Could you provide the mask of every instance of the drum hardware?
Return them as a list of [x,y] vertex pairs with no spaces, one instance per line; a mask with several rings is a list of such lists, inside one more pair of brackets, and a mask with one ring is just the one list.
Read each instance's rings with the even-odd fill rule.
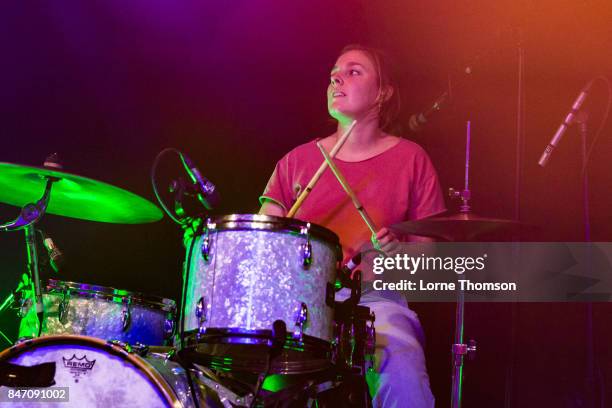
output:
[[244,396],[240,396],[219,382],[213,380],[205,375],[205,371],[201,370],[193,370],[197,380],[204,384],[207,387],[215,392],[218,396],[220,401],[224,407],[230,408],[234,406],[241,407],[250,407],[252,402],[254,399],[253,394],[250,393]]
[[[253,395],[248,406],[249,408],[253,407],[259,396],[265,379],[269,375],[273,360],[280,354],[286,342],[287,334],[287,328],[285,322],[282,320],[276,320],[273,324],[270,345],[266,361],[266,368],[259,374]],[[307,307],[303,302],[297,318],[300,326],[300,333],[299,340],[301,343],[302,337],[302,326],[307,320]],[[296,333],[294,332],[293,336],[295,340]]]
[[200,297],[196,305],[195,314],[198,320],[198,335],[204,334],[206,330],[204,323],[206,322],[207,308],[208,310],[207,304],[204,299],[204,297]]
[[209,233],[210,229],[208,226],[208,222],[207,221],[207,226],[204,230],[204,237],[202,241],[201,250],[202,255],[203,259],[205,262],[209,262],[209,259],[211,247],[210,237]]
[[[401,233],[413,234],[438,238],[452,242],[464,242],[471,241],[482,235],[494,232],[510,232],[515,233],[523,231],[533,230],[533,227],[511,220],[486,218],[471,213],[469,202],[471,195],[469,188],[469,178],[471,131],[471,122],[468,120],[466,128],[466,142],[464,188],[460,193],[453,189],[450,190],[450,196],[460,198],[462,202],[459,214],[441,217],[433,217],[415,221],[408,221],[394,225],[390,228]],[[452,384],[451,407],[460,408],[462,399],[463,373],[464,354],[473,357],[476,351],[476,344],[474,340],[465,345],[463,337],[464,327],[464,309],[465,305],[464,292],[461,285],[456,285],[457,302],[455,314],[455,327],[454,342],[452,346]]]
[[304,267],[307,269],[312,263],[313,259],[312,258],[312,245],[311,245],[309,232],[310,228],[310,223],[308,223],[303,227],[301,228],[300,233],[307,241],[301,245],[302,262]]
[[301,343],[303,339],[304,326],[308,323],[308,308],[306,304],[302,302],[301,305],[296,308],[295,319],[295,329],[293,333],[293,338]]
[[24,230],[28,259],[27,263],[30,280],[34,294],[36,313],[39,325],[38,330],[39,336],[42,329],[44,310],[42,298],[42,292],[40,284],[38,254],[36,244],[36,234],[34,226],[44,215],[47,209],[50,199],[53,183],[59,180],[57,177],[46,176],[45,189],[41,198],[35,203],[31,203],[25,204],[22,208],[19,216],[13,221],[0,226],[0,231],[11,231]]
[[175,325],[174,318],[175,316],[169,315],[171,316],[167,316],[164,322],[164,332],[166,340],[167,340],[171,339],[174,332]]
[[[123,305],[123,309],[121,313],[122,328],[123,332],[127,331],[131,324],[132,319],[131,314],[131,299],[128,295],[127,300],[124,300]],[[165,320],[164,322],[164,331],[165,329]]]
[[[29,299],[26,293],[28,287],[31,287],[30,279],[27,273],[22,274],[22,278],[15,289],[9,293],[9,294],[5,299],[0,306],[0,314],[9,309],[16,310],[17,312],[17,317],[20,318],[25,314],[25,311],[31,309],[31,299]],[[8,344],[10,347],[14,343],[1,329],[0,331],[0,335]]]
[[63,293],[62,299],[59,305],[58,310],[58,318],[60,322],[60,323],[65,324],[67,323],[69,303],[70,301],[70,289],[66,288],[64,292]]

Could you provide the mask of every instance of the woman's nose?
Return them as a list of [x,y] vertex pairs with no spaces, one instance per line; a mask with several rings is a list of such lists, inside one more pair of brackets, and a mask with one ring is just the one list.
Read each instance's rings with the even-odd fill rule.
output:
[[334,87],[342,84],[342,80],[339,75],[333,75],[331,78],[331,85],[334,86]]

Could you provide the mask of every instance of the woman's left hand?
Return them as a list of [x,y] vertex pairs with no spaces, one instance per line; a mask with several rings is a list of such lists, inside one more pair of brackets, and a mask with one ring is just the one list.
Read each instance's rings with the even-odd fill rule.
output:
[[399,240],[397,236],[390,230],[385,227],[376,232],[376,237],[379,243],[381,250],[387,253],[392,252],[398,248],[399,244]]

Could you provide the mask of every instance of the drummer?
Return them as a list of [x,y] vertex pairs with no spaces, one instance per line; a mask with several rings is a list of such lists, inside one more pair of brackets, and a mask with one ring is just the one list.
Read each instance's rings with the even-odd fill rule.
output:
[[[380,227],[376,236],[383,251],[392,251],[398,244],[398,238],[386,227],[402,221],[419,219],[435,215],[446,210],[436,172],[424,150],[415,143],[389,133],[399,110],[399,90],[391,75],[391,67],[380,51],[360,45],[350,45],[343,49],[331,70],[327,94],[328,112],[337,123],[337,131],[326,137],[300,145],[285,155],[277,164],[260,200],[262,205],[260,213],[284,217],[324,160],[317,141],[329,152],[352,123],[357,121],[350,135],[333,160],[376,225]],[[423,348],[423,332],[417,316],[398,293],[378,292],[370,289],[374,274],[363,266],[364,284],[361,303],[376,313],[376,375],[369,375],[367,379],[375,407],[434,407],[434,398],[430,389]],[[346,261],[370,243],[372,234],[329,168],[324,173],[294,217],[324,226],[338,234]]]

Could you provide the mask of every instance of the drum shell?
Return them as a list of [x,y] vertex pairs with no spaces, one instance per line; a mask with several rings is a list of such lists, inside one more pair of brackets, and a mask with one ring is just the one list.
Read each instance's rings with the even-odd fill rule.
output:
[[[256,218],[247,224],[233,224],[231,228],[226,224],[213,223],[216,227],[196,237],[190,257],[189,284],[186,295],[185,331],[200,329],[200,321],[197,314],[198,303],[201,297],[204,303],[205,317],[203,323],[204,328],[225,328],[247,331],[270,330],[275,320],[283,320],[290,332],[295,330],[296,316],[303,302],[308,310],[308,320],[302,333],[330,342],[333,337],[333,308],[326,303],[326,293],[335,280],[339,251],[336,235],[326,230],[336,240],[323,238],[314,234],[297,233],[295,225],[308,225],[291,219],[292,226],[282,225],[285,219],[265,217],[280,220],[272,229],[265,223],[259,223]],[[312,264],[305,266],[303,260],[303,247],[309,243],[312,250]],[[201,253],[206,240],[209,248],[208,259]]]
[[[171,338],[175,315],[175,303],[171,300],[111,288],[80,283],[50,280],[43,293],[43,302],[45,311],[41,335],[45,336],[66,334],[81,335],[119,341],[132,344],[139,343],[149,345],[166,345]],[[37,336],[37,321],[34,315],[22,319],[19,338],[30,338]]]

